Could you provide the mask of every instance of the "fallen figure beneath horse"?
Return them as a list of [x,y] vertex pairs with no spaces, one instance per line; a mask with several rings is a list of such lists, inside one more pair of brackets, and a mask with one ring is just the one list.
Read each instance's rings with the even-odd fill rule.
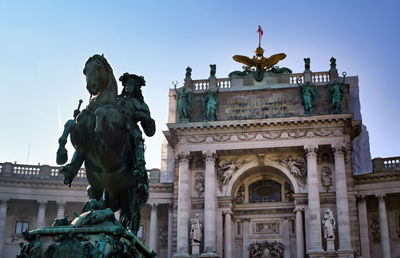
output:
[[138,122],[145,133],[149,137],[155,134],[155,122],[151,117],[149,108],[145,102],[140,88],[145,85],[144,77],[126,73],[118,79],[122,82],[123,88],[121,95],[117,95],[117,83],[111,67],[103,55],[94,55],[87,60],[83,72],[86,77],[86,87],[90,95],[90,101],[86,108],[80,111],[81,100],[78,107],[74,112],[74,119],[67,121],[62,135],[59,140],[59,148],[57,152],[57,164],[61,165],[66,163],[68,158],[65,146],[69,134],[75,152],[70,163],[63,167],[60,172],[65,176],[64,183],[70,186],[82,165],[84,164],[89,185],[87,191],[89,199],[93,199],[103,202],[104,208],[109,208],[113,211],[120,210],[120,222],[136,235],[140,225],[140,210],[147,201],[149,193],[147,172],[145,167],[144,150],[144,142]]

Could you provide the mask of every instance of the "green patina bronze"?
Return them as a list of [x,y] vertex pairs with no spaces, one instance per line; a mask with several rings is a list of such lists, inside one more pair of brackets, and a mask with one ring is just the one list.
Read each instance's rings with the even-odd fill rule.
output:
[[177,110],[178,120],[181,122],[189,122],[192,115],[194,104],[194,94],[191,90],[184,87],[177,89],[175,84],[174,86],[176,93]]
[[304,108],[304,114],[307,115],[313,115],[314,113],[314,107],[318,102],[318,91],[315,85],[312,85],[309,81],[304,84],[300,84],[300,80],[298,77],[297,82],[297,83],[299,87],[299,93],[300,101]]
[[333,57],[331,57],[330,62],[330,70],[336,70],[336,59]]
[[311,71],[310,68],[310,58],[304,58],[305,66],[305,72],[310,72]]
[[330,113],[333,114],[338,114],[342,113],[342,101],[344,97],[345,89],[344,85],[346,76],[346,72],[342,72],[343,78],[341,82],[337,79],[330,82],[329,81],[328,87],[328,91],[330,103]]
[[[140,225],[140,213],[141,209],[147,201],[149,193],[148,179],[144,154],[144,142],[138,122],[147,136],[153,136],[155,132],[155,122],[151,117],[149,108],[145,102],[140,88],[146,85],[143,76],[126,73],[119,78],[123,86],[122,94],[117,95],[117,83],[111,67],[102,55],[94,55],[87,60],[83,72],[86,77],[86,87],[90,95],[90,100],[86,108],[80,111],[81,99],[78,107],[74,112],[73,119],[66,122],[63,134],[59,140],[59,148],[57,152],[57,163],[61,165],[67,162],[68,157],[65,145],[69,134],[75,152],[70,163],[63,167],[60,172],[64,175],[64,183],[70,186],[84,163],[89,186],[87,191],[89,199],[83,206],[81,214],[77,214],[72,222],[65,218],[57,218],[53,226],[25,233],[25,238],[30,244],[21,244],[21,254],[17,257],[38,257],[37,252],[45,253],[45,257],[106,257],[134,257],[151,257],[155,255],[150,253],[144,246],[138,249],[142,244],[137,240],[136,235]],[[57,235],[54,241],[45,251],[39,246],[44,242],[48,243],[53,241],[45,238],[53,235]],[[120,221],[115,220],[114,213],[120,209]],[[66,251],[73,250],[71,254]]]
[[216,64],[210,64],[210,77],[215,77],[216,75]]
[[205,121],[213,121],[217,120],[218,100],[218,99],[217,95],[219,90],[218,87],[216,91],[207,90],[207,91],[202,99],[204,110],[205,108]]

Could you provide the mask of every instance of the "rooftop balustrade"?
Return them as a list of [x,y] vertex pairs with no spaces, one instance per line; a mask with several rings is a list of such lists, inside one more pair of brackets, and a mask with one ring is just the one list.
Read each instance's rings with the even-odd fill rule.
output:
[[397,157],[379,158],[375,158],[372,160],[373,166],[373,171],[376,172],[383,172],[396,171],[400,171],[400,158],[399,156]]

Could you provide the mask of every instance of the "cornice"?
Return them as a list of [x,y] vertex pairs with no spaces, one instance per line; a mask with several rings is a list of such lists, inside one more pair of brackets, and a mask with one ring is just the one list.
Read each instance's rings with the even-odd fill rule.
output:
[[171,183],[149,183],[149,186],[150,192],[172,192],[173,188],[173,184]]
[[371,173],[360,175],[354,175],[354,181],[355,185],[359,185],[366,184],[375,183],[386,182],[399,181],[400,183],[400,171],[392,171],[388,172],[379,172]]
[[212,121],[206,122],[173,123],[168,123],[167,126],[170,130],[176,131],[180,130],[201,129],[205,129],[208,131],[211,129],[219,129],[219,130],[227,128],[245,128],[246,131],[248,131],[248,127],[267,126],[297,125],[297,127],[301,125],[309,125],[313,123],[321,122],[336,123],[340,121],[352,121],[354,115],[350,114],[331,114],[327,115],[306,116],[296,117],[285,117],[273,118],[261,119],[239,120]]
[[[29,178],[5,177],[0,177],[0,186],[3,186],[8,187],[12,186],[35,188],[43,188],[60,189],[66,187],[66,185],[62,182],[64,181],[56,180],[43,179]],[[88,184],[85,180],[85,182],[81,182],[77,181],[78,182],[72,182],[71,187],[67,189],[86,189],[86,188]]]

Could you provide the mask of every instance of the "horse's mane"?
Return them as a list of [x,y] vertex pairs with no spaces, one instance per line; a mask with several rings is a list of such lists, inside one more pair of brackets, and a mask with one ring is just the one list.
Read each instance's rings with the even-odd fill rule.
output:
[[84,70],[83,71],[84,74],[86,74],[85,67],[86,69],[87,64],[94,61],[103,67],[106,74],[109,79],[108,89],[111,90],[112,90],[113,94],[117,95],[118,85],[117,87],[117,82],[113,73],[113,70],[104,56],[105,55],[101,55],[95,54],[86,61]]

